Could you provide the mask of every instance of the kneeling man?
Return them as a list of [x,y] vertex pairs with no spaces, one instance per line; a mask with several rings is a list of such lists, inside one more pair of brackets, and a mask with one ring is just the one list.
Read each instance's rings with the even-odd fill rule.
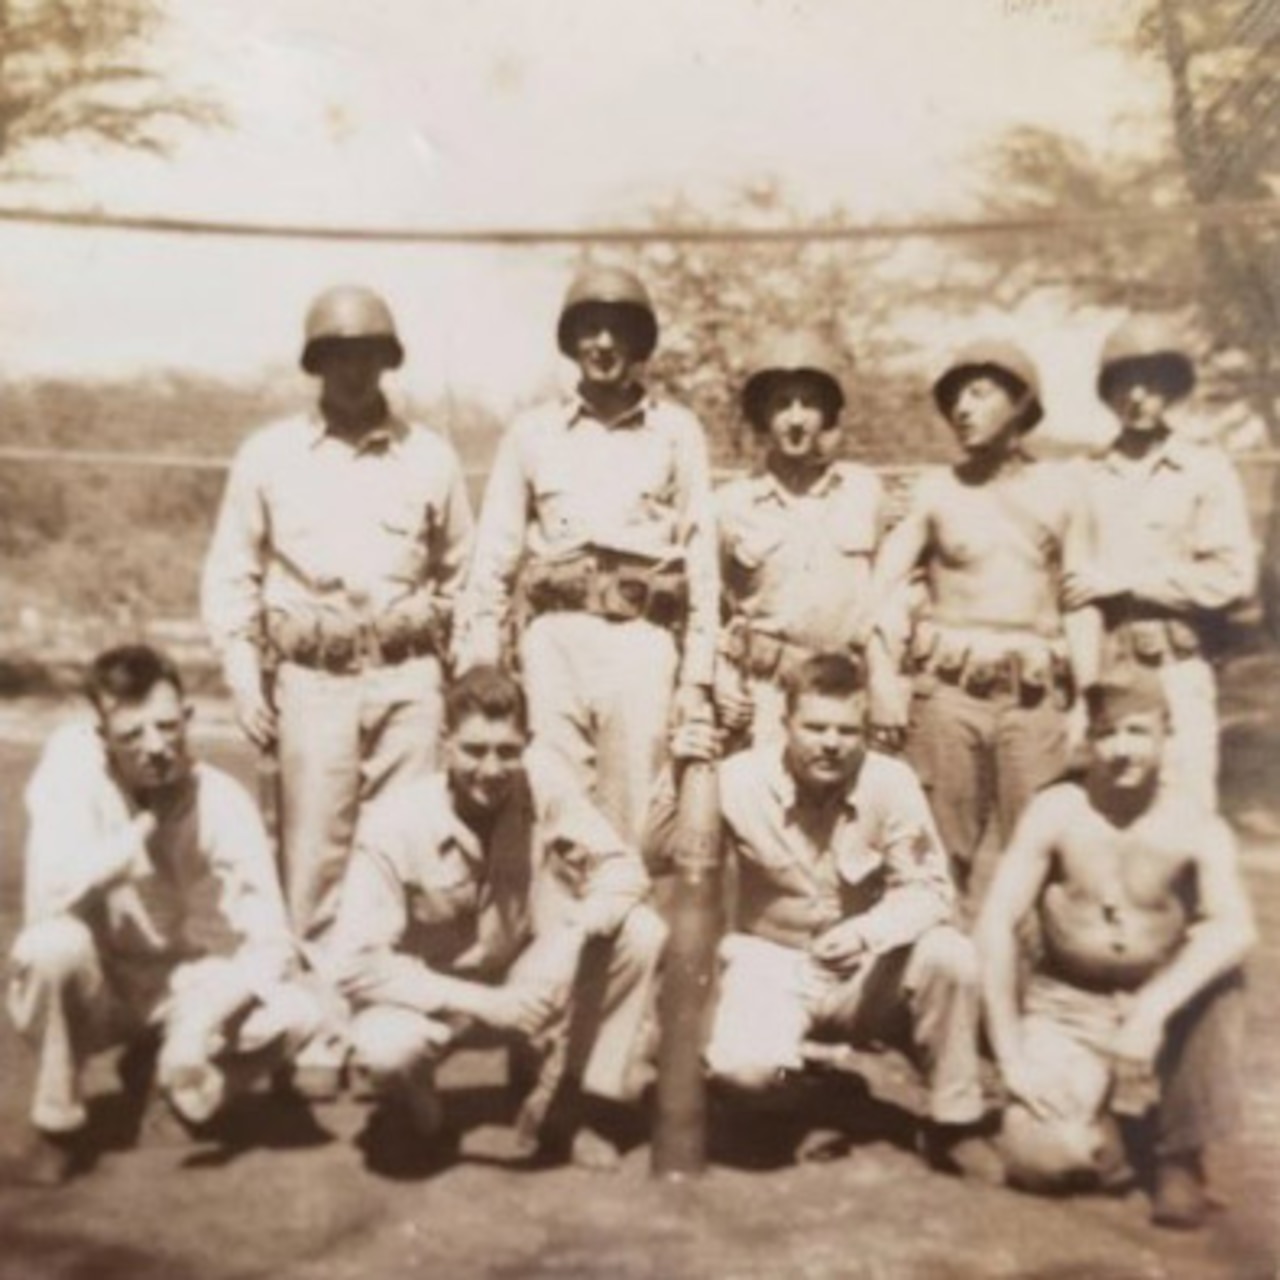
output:
[[39,1054],[32,1108],[33,1140],[15,1172],[20,1181],[52,1186],[66,1181],[88,1157],[80,1070],[91,1053],[159,1034],[158,1084],[180,1117],[193,1126],[211,1120],[227,1094],[281,1063],[315,1030],[320,1011],[302,990],[286,981],[296,960],[266,832],[250,795],[230,776],[190,756],[187,743],[188,707],[176,667],[148,646],[128,645],[104,652],[92,664],[86,686],[97,722],[62,727],[50,740],[26,793],[29,818],[23,926],[11,953],[7,1006],[14,1024]]
[[[705,1059],[714,1078],[752,1093],[773,1089],[803,1067],[806,1039],[840,1039],[859,1046],[899,1044],[913,1056],[927,1079],[932,1124],[925,1134],[935,1164],[992,1182],[1003,1178],[997,1156],[976,1129],[983,1116],[977,1045],[979,1006],[977,963],[970,942],[952,926],[955,895],[947,859],[919,782],[907,764],[865,748],[865,671],[846,654],[819,654],[797,665],[786,688],[784,742],[739,753],[719,765],[720,802],[731,872],[737,873],[732,931],[722,941],[719,997]],[[703,722],[684,724],[672,738],[675,760],[711,759],[716,751],[715,731]],[[650,831],[651,856],[660,863],[674,833],[674,787],[657,798]]]
[[[1118,1181],[1127,1164],[1114,1115],[1149,1116],[1155,1165],[1153,1221],[1166,1226],[1197,1227],[1209,1208],[1201,1156],[1206,1145],[1231,1132],[1239,1105],[1240,967],[1255,939],[1254,927],[1230,829],[1187,796],[1161,787],[1160,766],[1170,714],[1157,673],[1137,665],[1121,669],[1090,691],[1089,765],[1083,781],[1064,781],[1038,794],[1027,808],[989,892],[978,931],[990,1041],[1012,1101],[1006,1113],[1002,1139],[1012,1181],[1043,1190]],[[1019,996],[1018,925],[1035,913],[1044,944],[1025,991]]]
[[399,1138],[431,1139],[442,1119],[432,1080],[434,1066],[453,1046],[486,1033],[505,1034],[544,1052],[542,1071],[517,1126],[532,1146],[550,1135],[539,1130],[554,1097],[577,1159],[601,1167],[616,1163],[609,1122],[648,1082],[644,1075],[652,1031],[652,992],[666,931],[659,918],[643,904],[649,881],[637,853],[628,849],[554,754],[528,747],[525,701],[518,685],[496,666],[474,666],[446,694],[445,771],[406,789],[395,805],[358,831],[353,861],[344,884],[335,941],[336,979],[357,1010],[351,1034],[357,1063],[383,1098],[382,1115],[395,1119]]

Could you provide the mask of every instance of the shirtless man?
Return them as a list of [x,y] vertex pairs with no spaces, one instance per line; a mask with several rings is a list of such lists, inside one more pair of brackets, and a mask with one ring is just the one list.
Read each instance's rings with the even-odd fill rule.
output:
[[[1058,600],[1063,570],[1087,550],[1087,529],[1065,469],[1029,459],[1021,440],[1042,418],[1037,371],[1025,353],[1012,344],[984,340],[960,351],[933,387],[935,402],[955,433],[964,456],[954,467],[922,479],[909,513],[885,540],[877,560],[873,592],[876,625],[871,656],[873,673],[899,667],[897,604],[913,575],[921,571],[929,605],[911,635],[908,668],[915,676],[906,751],[924,785],[959,884],[966,889],[984,829],[994,804],[1003,843],[1031,794],[1063,772],[1068,756],[1068,709],[1074,688],[1089,684],[1085,663],[1093,648],[1084,632],[1090,613],[1065,620]],[[870,714],[882,740],[907,728],[907,707],[893,702],[878,681]]]
[[[1043,791],[1030,804],[990,887],[977,931],[990,1043],[1012,1100],[1002,1132],[1011,1178],[1034,1190],[1109,1181],[1124,1162],[1113,1115],[1141,1116],[1154,1106],[1154,1222],[1165,1226],[1198,1227],[1208,1208],[1201,1152],[1234,1125],[1239,1093],[1232,1076],[1239,1057],[1240,967],[1255,939],[1251,910],[1237,868],[1234,841],[1226,825],[1179,791],[1160,787],[1160,763],[1168,727],[1168,705],[1157,674],[1148,667],[1122,668],[1090,691],[1089,761],[1083,782],[1065,781]],[[1044,950],[1019,1001],[1017,928],[1033,911],[1040,921]]]

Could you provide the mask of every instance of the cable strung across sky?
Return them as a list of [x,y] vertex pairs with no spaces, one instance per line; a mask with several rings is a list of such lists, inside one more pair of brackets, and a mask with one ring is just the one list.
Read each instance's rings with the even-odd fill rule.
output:
[[746,227],[667,226],[578,228],[366,228],[242,222],[81,211],[0,208],[0,223],[148,233],[378,243],[507,245],[605,243],[801,242],[980,236],[1072,230],[1164,228],[1187,224],[1216,225],[1280,222],[1280,203],[1272,199],[1172,206],[1158,209],[1105,209],[1057,214],[1030,214],[970,220],[948,219],[845,225]]

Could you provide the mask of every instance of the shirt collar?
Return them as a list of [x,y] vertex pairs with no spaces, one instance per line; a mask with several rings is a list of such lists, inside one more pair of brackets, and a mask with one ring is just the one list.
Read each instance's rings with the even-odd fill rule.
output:
[[608,429],[637,427],[645,425],[647,416],[657,405],[651,393],[645,392],[635,405],[618,417],[606,422],[598,417],[579,392],[573,391],[566,399],[565,405],[567,425],[571,428],[585,419],[594,421]]
[[756,490],[754,497],[757,502],[773,501],[784,506],[802,497],[821,498],[840,488],[844,481],[843,471],[833,462],[827,467],[807,493],[800,495],[794,494],[783,485],[774,473],[766,468],[755,476]]
[[[368,431],[357,441],[348,443],[353,453],[388,451],[403,442],[408,433],[408,423],[388,408],[383,421]],[[337,439],[330,430],[321,410],[317,405],[309,415],[307,421],[309,446],[314,449],[327,439]]]
[[[1189,459],[1189,444],[1175,432],[1171,432],[1146,459],[1151,471],[1155,471],[1162,466],[1168,466],[1176,470],[1186,469]],[[1127,461],[1113,448],[1109,447],[1103,458],[1104,464],[1111,472],[1119,472]]]

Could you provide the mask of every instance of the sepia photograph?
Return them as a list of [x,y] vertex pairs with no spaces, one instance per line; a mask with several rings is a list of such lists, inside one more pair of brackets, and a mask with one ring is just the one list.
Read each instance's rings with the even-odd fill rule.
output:
[[167,0],[0,0],[0,1280],[468,1280],[1272,1280],[1280,1271],[1280,427],[1280,1],[1265,0]]

